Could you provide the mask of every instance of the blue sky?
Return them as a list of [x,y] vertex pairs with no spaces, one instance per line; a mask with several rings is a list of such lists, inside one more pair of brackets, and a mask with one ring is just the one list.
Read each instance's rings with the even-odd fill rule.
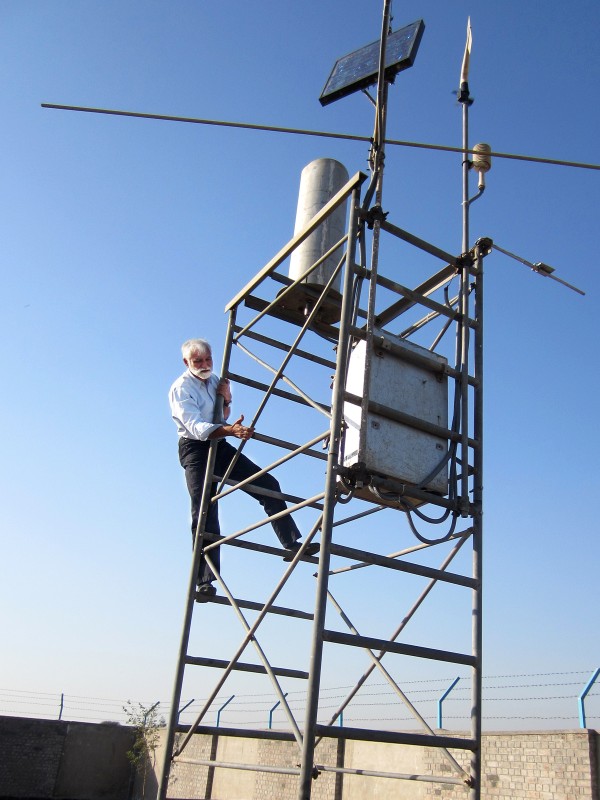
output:
[[[165,396],[180,370],[179,344],[190,336],[205,335],[213,342],[217,364],[226,324],[225,305],[292,235],[300,170],[315,157],[331,156],[345,163],[350,173],[366,169],[367,147],[359,143],[41,109],[44,102],[372,135],[372,107],[360,93],[322,109],[317,100],[335,59],[379,37],[381,2],[323,0],[210,3],[125,0],[4,1],[0,6],[0,144],[1,349],[5,388],[0,401],[3,656],[0,682],[5,689],[151,701],[169,699],[189,564],[188,501]],[[485,616],[485,671],[487,675],[579,672],[582,686],[600,661],[596,626],[600,545],[594,499],[598,493],[597,224],[600,177],[596,171],[494,159],[485,196],[472,207],[471,240],[486,236],[530,261],[551,263],[560,277],[587,291],[583,298],[498,253],[486,259]],[[487,141],[498,151],[598,164],[600,57],[597,44],[600,8],[595,0],[533,4],[429,1],[394,3],[394,29],[423,17],[426,27],[416,62],[390,89],[389,138],[461,146],[461,110],[452,92],[457,89],[468,15],[473,25],[471,141]],[[461,247],[461,170],[460,155],[389,147],[383,203],[395,223],[453,253]],[[355,591],[387,622],[387,600],[372,579],[362,578]],[[352,683],[334,662],[324,684]],[[227,553],[233,577],[249,580],[242,561]],[[424,624],[433,630],[446,627],[433,610]],[[217,622],[204,615],[204,631],[215,635]]]

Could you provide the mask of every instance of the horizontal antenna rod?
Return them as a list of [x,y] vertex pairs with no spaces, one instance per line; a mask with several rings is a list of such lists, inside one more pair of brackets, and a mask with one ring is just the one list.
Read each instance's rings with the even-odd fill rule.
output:
[[501,247],[494,243],[492,243],[492,248],[514,259],[527,266],[542,276],[551,278],[566,287],[585,297],[585,292],[562,279],[554,275],[554,268],[542,262],[533,263],[516,254],[513,253]]
[[[281,133],[312,136],[365,142],[372,143],[372,139],[366,136],[264,125],[256,124],[185,117],[87,107],[42,103],[42,108],[93,113],[138,118],[218,126]],[[492,157],[593,170],[600,170],[600,165],[587,163],[505,153],[492,151],[487,155]],[[399,146],[459,153],[473,153],[477,151],[455,147],[397,140],[385,139],[386,144]]]

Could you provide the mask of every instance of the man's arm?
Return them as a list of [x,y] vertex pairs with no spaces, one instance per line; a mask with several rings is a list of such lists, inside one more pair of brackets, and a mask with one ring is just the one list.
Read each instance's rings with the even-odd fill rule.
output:
[[229,379],[221,378],[217,387],[217,395],[223,396],[223,409],[222,413],[224,421],[227,421],[230,415],[231,410],[230,408],[232,400],[232,396]]
[[243,425],[244,416],[242,415],[231,425],[222,425],[211,433],[208,438],[213,439],[229,437],[233,437],[245,440],[251,439],[254,434],[254,429]]
[[205,442],[213,432],[219,428],[220,424],[209,421],[212,415],[207,407],[203,406],[203,397],[192,394],[188,388],[177,383],[171,387],[169,398],[172,416],[178,427],[180,434]]

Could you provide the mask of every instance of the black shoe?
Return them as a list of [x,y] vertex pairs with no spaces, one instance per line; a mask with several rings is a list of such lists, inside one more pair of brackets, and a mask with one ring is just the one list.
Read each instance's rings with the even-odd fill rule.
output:
[[[303,545],[298,539],[286,548],[283,558],[284,562],[291,562]],[[311,543],[304,549],[303,557],[311,556],[318,552],[320,547],[319,543]]]
[[211,597],[215,596],[217,592],[216,588],[209,582],[205,583],[198,584],[198,599],[204,602]]

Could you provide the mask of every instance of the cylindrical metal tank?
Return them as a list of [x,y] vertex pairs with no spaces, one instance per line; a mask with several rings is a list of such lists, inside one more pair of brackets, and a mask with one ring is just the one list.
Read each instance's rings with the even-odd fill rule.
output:
[[[311,162],[302,170],[294,234],[299,233],[348,180],[348,173],[344,165],[334,159],[320,158]],[[293,253],[290,260],[289,277],[296,280],[344,235],[347,211],[347,204],[343,204],[334,211]],[[342,254],[341,249],[331,256],[310,275],[306,282],[320,286],[325,285],[329,279]],[[341,282],[337,281],[337,285],[333,287],[339,291]]]
[[[328,158],[320,158],[311,162],[302,170],[294,234],[298,234],[326,204],[347,182],[349,178],[346,168],[336,160]],[[288,275],[295,281],[345,235],[347,210],[347,202],[339,206],[291,255]],[[313,302],[317,292],[326,285],[343,255],[344,248],[340,247],[320,265],[303,281],[303,285],[311,287],[312,291],[305,291],[300,287],[284,300],[285,305],[300,313],[306,313]],[[330,322],[339,320],[339,303],[341,280],[341,272],[337,277],[319,315],[319,320]]]

